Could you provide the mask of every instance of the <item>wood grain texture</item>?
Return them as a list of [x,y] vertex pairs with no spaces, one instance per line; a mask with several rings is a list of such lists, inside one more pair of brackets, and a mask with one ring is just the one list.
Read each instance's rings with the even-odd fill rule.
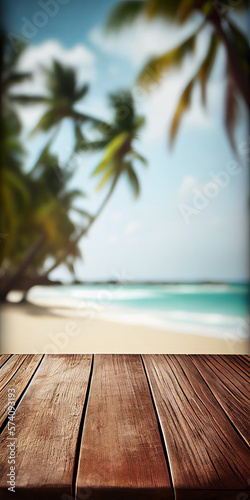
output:
[[234,428],[192,361],[188,356],[160,355],[143,355],[143,358],[167,445],[176,497],[177,500],[187,500],[191,499],[236,500],[238,495],[249,489],[248,480],[250,476],[250,463],[249,449]]
[[7,354],[4,354],[0,355],[0,370],[2,367],[11,356],[12,355]]
[[140,356],[134,355],[95,355],[93,375],[88,406],[83,431],[77,480],[77,492],[79,496],[87,487],[91,493],[91,500],[106,500],[149,499],[154,500],[163,499],[167,500],[173,498],[169,475],[152,400]]
[[192,360],[225,412],[245,441],[250,445],[250,359],[242,359],[238,356],[201,355],[203,356],[191,356]]
[[[16,467],[17,474],[15,499],[40,500],[45,498],[55,500],[64,498],[69,499],[72,494],[72,483],[78,434],[91,366],[91,355],[46,355],[36,373],[17,410],[15,419],[17,444]],[[8,435],[8,431],[6,427],[0,438],[0,496],[6,494],[6,475],[9,470],[6,454],[6,446]]]
[[30,380],[38,366],[42,358],[42,355],[27,355],[27,356],[12,377],[8,382],[0,391],[0,427],[1,427],[8,414],[8,389],[15,389],[15,401],[17,402],[23,392],[27,386]]
[[0,373],[0,391],[4,388],[5,384],[6,386],[27,357],[27,355],[23,355],[13,354],[2,367]]

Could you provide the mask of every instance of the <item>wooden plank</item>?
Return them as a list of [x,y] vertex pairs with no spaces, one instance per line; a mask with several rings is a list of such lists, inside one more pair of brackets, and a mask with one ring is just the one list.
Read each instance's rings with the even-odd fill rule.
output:
[[144,355],[143,358],[156,406],[160,419],[168,451],[174,486],[177,500],[201,499],[212,499],[235,500],[239,494],[249,489],[248,480],[250,476],[250,462],[249,449],[234,428],[192,361],[188,356],[160,355]]
[[[15,499],[37,500],[48,499],[58,500],[73,495],[72,488],[73,474],[79,429],[91,366],[91,355],[46,355],[41,364],[17,409],[15,421],[16,427],[16,486]],[[9,434],[6,427],[0,438],[0,461],[1,465],[0,484],[0,495],[6,492],[6,480],[9,469],[6,450]]]
[[38,366],[42,358],[42,355],[28,355],[18,369],[13,376],[3,388],[0,392],[0,427],[1,427],[8,414],[8,390],[11,389],[15,397],[15,402],[17,402],[20,397],[25,389]]
[[240,372],[241,376],[245,377],[248,382],[249,377],[250,363],[250,356],[244,355],[227,355],[228,362],[230,362],[234,368],[234,371]]
[[245,441],[250,445],[250,362],[248,366],[248,372],[246,375],[241,369],[241,361],[239,356],[234,356],[232,361],[232,356],[206,355],[200,356],[191,356],[192,360],[225,412]]
[[11,356],[10,354],[3,354],[1,355],[0,356],[0,370],[2,367]]
[[152,400],[140,356],[134,355],[95,355],[93,375],[88,406],[83,431],[77,480],[77,493],[79,497],[86,488],[91,492],[91,500],[105,500],[150,499],[155,500],[162,499],[167,500],[173,498],[169,475]]
[[11,379],[27,357],[27,355],[23,355],[13,354],[9,359],[2,367],[0,373],[0,391],[8,384]]

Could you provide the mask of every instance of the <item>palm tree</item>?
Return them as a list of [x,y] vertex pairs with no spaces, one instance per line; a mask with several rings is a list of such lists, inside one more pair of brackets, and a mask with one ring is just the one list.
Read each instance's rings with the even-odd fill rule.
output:
[[[74,240],[80,228],[71,221],[70,214],[72,210],[79,210],[73,206],[75,198],[83,195],[79,190],[67,190],[68,177],[59,180],[54,167],[58,158],[47,153],[38,165],[36,170],[29,173],[16,173],[13,182],[13,172],[9,179],[9,169],[5,169],[2,186],[4,211],[3,226],[8,236],[4,242],[4,251],[2,257],[2,267],[7,276],[1,289],[0,299],[4,300],[22,274],[34,278],[40,275],[48,258],[59,258],[67,249],[67,258],[65,262],[71,273],[74,273],[74,263],[76,258],[81,256],[80,250]],[[14,219],[14,226],[9,223]],[[11,268],[11,274],[8,273]]]
[[[114,7],[107,22],[107,30],[118,30],[134,21],[140,15],[145,15],[149,20],[159,16],[168,20],[174,21],[181,25],[191,18],[195,12],[199,12],[203,18],[199,26],[191,36],[174,49],[150,60],[141,72],[138,78],[138,84],[144,84],[145,80],[154,84],[160,82],[164,74],[169,68],[179,66],[182,62],[186,54],[194,52],[197,36],[207,24],[212,25],[213,29],[207,52],[200,66],[186,86],[181,96],[171,124],[170,135],[170,144],[172,145],[176,136],[184,112],[189,108],[194,85],[198,80],[201,84],[203,104],[206,105],[206,90],[209,77],[213,68],[220,44],[224,45],[227,57],[226,72],[226,79],[227,83],[225,105],[225,113],[224,117],[226,129],[232,146],[235,151],[234,131],[238,115],[238,97],[241,96],[249,109],[250,105],[249,84],[249,49],[248,42],[245,36],[232,20],[230,16],[230,0],[217,1],[211,0],[134,0],[130,1],[123,1]],[[233,6],[235,10],[247,11],[248,5],[248,0],[242,0]],[[153,86],[149,85],[148,91]]]
[[[146,160],[135,148],[135,143],[138,138],[138,134],[144,123],[144,118],[136,115],[133,97],[129,91],[110,95],[110,103],[113,109],[114,116],[112,124],[108,125],[100,122],[95,125],[96,130],[100,132],[100,140],[89,142],[86,140],[78,143],[78,150],[96,150],[105,148],[103,159],[98,165],[91,176],[100,178],[97,188],[98,190],[109,184],[109,189],[104,199],[96,213],[89,221],[87,225],[81,230],[74,242],[76,245],[80,240],[89,230],[94,223],[99,217],[112,195],[119,180],[122,176],[127,178],[135,196],[138,197],[140,190],[140,183],[133,162],[138,161],[146,166]],[[58,258],[52,267],[47,271],[46,276],[50,273],[59,265],[63,262],[67,256],[67,252],[65,252],[64,257]]]
[[82,137],[81,125],[88,122],[97,124],[101,121],[85,113],[80,112],[75,109],[75,105],[85,98],[90,87],[86,84],[78,85],[76,71],[71,67],[66,67],[55,60],[50,68],[43,68],[46,78],[46,88],[48,91],[48,96],[43,96],[42,100],[46,106],[46,110],[33,131],[31,135],[33,135],[39,131],[47,132],[54,129],[54,132],[45,147],[46,148],[52,144],[57,134],[64,119],[71,119],[74,127],[76,143],[80,133]]
[[36,103],[43,102],[44,98],[43,96],[30,95],[26,94],[18,94],[17,92],[13,92],[13,88],[17,85],[21,84],[27,80],[32,80],[33,76],[31,72],[26,72],[20,71],[17,67],[19,61],[26,48],[25,43],[19,45],[19,48],[16,52],[11,45],[5,33],[1,30],[0,35],[0,48],[1,80],[1,97],[4,108],[6,110],[10,113],[15,113],[16,118],[18,118],[16,113],[13,107],[13,103],[29,105]]

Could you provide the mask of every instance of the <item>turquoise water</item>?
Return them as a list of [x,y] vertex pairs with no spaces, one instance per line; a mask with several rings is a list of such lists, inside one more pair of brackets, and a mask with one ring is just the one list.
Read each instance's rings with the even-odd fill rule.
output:
[[69,307],[75,307],[80,315],[85,306],[94,310],[102,317],[120,322],[152,326],[160,328],[219,337],[224,336],[231,338],[245,338],[248,334],[248,317],[249,313],[248,286],[244,284],[225,284],[217,285],[187,284],[165,285],[108,285],[84,285],[53,287],[35,287],[32,291],[31,299],[48,298],[51,305]]

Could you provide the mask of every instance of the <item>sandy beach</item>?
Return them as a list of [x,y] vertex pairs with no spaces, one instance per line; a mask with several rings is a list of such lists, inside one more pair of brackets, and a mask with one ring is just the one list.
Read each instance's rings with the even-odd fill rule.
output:
[[163,353],[196,354],[200,353],[221,354],[249,354],[249,342],[241,340],[230,340],[226,338],[212,338],[184,333],[173,332],[145,326],[126,324],[110,321],[100,318],[91,311],[87,309],[85,316],[78,317],[77,312],[71,309],[64,310],[31,304],[4,304],[1,309],[1,353],[49,353],[53,354],[66,353]]

